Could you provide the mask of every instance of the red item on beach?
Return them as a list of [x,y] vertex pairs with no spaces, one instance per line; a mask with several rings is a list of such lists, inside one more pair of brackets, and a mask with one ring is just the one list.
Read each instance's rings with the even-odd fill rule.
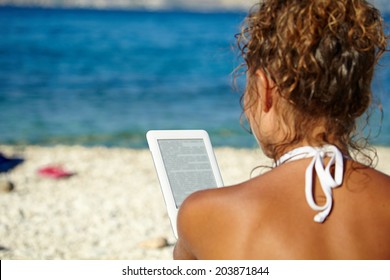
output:
[[49,166],[47,167],[41,168],[38,170],[38,174],[44,177],[47,177],[57,179],[73,176],[73,173],[68,172],[61,168],[62,167],[54,166]]

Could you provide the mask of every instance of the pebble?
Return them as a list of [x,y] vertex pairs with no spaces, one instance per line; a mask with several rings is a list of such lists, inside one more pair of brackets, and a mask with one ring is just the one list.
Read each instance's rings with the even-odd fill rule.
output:
[[139,247],[145,249],[161,249],[165,247],[169,246],[168,240],[166,238],[162,237],[158,237],[156,238],[148,239],[143,241],[138,244]]
[[14,185],[11,181],[7,180],[0,180],[0,192],[4,193],[8,193],[14,190]]

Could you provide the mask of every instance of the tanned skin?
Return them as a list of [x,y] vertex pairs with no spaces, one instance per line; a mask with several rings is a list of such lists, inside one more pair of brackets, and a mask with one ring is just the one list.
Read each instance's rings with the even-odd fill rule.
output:
[[[333,190],[333,209],[323,224],[312,221],[316,213],[309,207],[305,197],[305,171],[312,158],[302,159],[285,163],[264,174],[237,185],[197,192],[189,196],[181,206],[178,216],[178,240],[174,250],[174,259],[390,259],[390,177],[374,169],[362,165],[346,157],[344,161],[344,177],[343,184]],[[274,124],[281,121],[273,105],[277,100],[277,94],[270,89],[269,82],[260,70],[256,77],[261,98],[257,112],[248,115],[249,121],[257,117],[262,120],[253,132],[261,142],[261,146],[282,136],[284,130]],[[316,203],[321,205],[326,202],[318,178],[313,183]],[[308,143],[297,143],[297,146],[303,146]],[[311,133],[318,133],[319,129]]]
[[[179,212],[178,221],[178,230],[179,238],[174,251],[174,259],[390,259],[390,177],[372,169],[361,166],[357,170],[350,161],[346,161],[345,183],[333,191],[334,204],[332,212],[324,223],[320,224],[313,221],[315,213],[306,203],[304,191],[304,173],[310,159],[304,159],[282,165],[265,174],[238,185],[198,192],[190,196],[185,202]],[[317,203],[325,202],[318,183],[315,185],[317,196]]]

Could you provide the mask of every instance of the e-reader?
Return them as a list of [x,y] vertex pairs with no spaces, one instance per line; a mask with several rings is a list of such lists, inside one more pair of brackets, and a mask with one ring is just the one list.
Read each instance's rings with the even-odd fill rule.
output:
[[223,186],[223,182],[210,140],[207,132],[203,130],[152,130],[147,132],[146,137],[150,149],[165,202],[167,208],[167,212],[173,229],[174,234],[177,238],[177,229],[176,222],[178,210],[187,196],[196,191]]

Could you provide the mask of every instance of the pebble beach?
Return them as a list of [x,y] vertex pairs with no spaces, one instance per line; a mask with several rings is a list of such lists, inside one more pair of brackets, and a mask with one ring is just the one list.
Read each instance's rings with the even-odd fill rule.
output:
[[[114,148],[70,146],[43,147],[35,146],[19,147],[11,146],[0,146],[0,151],[7,157],[22,157],[25,161],[6,174],[2,173],[0,178],[1,182],[13,182],[14,190],[0,192],[0,259],[48,260],[52,259],[133,260],[172,260],[172,252],[175,241],[154,167],[149,150],[137,150],[121,148]],[[260,165],[270,165],[270,161],[258,150],[250,149],[216,148],[215,152],[225,185],[233,184],[249,179],[253,168]],[[46,166],[56,166],[74,175],[58,179],[42,176],[37,171]],[[379,160],[377,168],[385,173],[390,174],[390,148],[377,148]]]
[[[0,191],[0,259],[106,259],[131,259],[135,260],[150,259],[167,260],[172,259],[172,252],[175,241],[152,160],[149,150],[136,150],[120,148],[113,148],[70,146],[42,147],[36,146],[19,147],[8,146],[0,146],[0,150],[6,157],[21,157],[25,161],[6,174],[1,173],[1,182],[11,182],[15,185],[13,191]],[[243,149],[218,148],[215,152],[226,185],[237,183],[250,177],[251,170],[264,158],[258,150]],[[42,176],[36,171],[47,166],[56,166],[74,175],[57,179]]]

